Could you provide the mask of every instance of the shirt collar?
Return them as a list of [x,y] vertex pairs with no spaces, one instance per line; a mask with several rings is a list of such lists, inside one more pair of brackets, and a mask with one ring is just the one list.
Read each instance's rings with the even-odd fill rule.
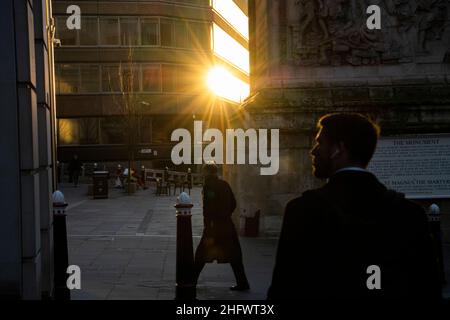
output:
[[345,167],[343,168],[342,168],[336,171],[334,174],[344,171],[354,171],[365,172],[369,172],[369,171],[363,168],[359,167]]

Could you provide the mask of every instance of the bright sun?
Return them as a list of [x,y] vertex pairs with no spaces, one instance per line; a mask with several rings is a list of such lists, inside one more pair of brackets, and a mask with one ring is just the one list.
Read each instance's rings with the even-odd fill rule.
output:
[[217,66],[211,69],[208,73],[207,78],[207,84],[211,91],[216,95],[235,102],[242,102],[249,94],[249,85],[243,81],[233,75],[224,68]]

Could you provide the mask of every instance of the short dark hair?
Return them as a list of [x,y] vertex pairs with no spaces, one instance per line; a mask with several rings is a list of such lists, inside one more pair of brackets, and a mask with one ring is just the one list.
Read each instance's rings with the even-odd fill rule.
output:
[[379,126],[368,118],[358,113],[333,113],[322,116],[318,122],[318,126],[327,139],[334,143],[342,142],[347,149],[352,160],[357,161],[364,165],[368,165],[375,151],[375,150],[380,132]]
[[218,168],[216,164],[213,162],[211,161],[204,164],[202,170],[205,175],[212,175],[214,176],[218,174]]

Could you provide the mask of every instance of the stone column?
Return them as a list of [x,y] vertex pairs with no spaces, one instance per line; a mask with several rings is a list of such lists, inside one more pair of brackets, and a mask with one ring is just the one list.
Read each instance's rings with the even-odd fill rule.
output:
[[1,149],[5,150],[0,160],[0,167],[2,171],[0,175],[1,200],[0,209],[2,213],[0,227],[0,291],[0,295],[29,299],[41,299],[43,289],[48,297],[51,293],[52,238],[49,232],[51,228],[50,207],[50,191],[52,186],[51,151],[53,147],[49,137],[52,127],[49,115],[48,88],[48,75],[50,71],[47,58],[46,27],[44,11],[50,1],[6,0],[0,4],[0,29],[2,45],[0,64],[0,96],[2,100],[3,112],[0,122]]

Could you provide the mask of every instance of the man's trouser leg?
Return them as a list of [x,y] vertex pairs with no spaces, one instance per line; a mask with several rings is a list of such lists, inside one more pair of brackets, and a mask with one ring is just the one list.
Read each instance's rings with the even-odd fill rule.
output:
[[194,269],[193,280],[195,285],[196,285],[200,274],[205,265],[205,263],[201,261],[197,260],[195,260],[194,263]]
[[235,261],[231,262],[231,266],[233,270],[236,280],[238,286],[244,286],[244,287],[249,285],[245,272],[242,260],[238,260],[240,261]]

